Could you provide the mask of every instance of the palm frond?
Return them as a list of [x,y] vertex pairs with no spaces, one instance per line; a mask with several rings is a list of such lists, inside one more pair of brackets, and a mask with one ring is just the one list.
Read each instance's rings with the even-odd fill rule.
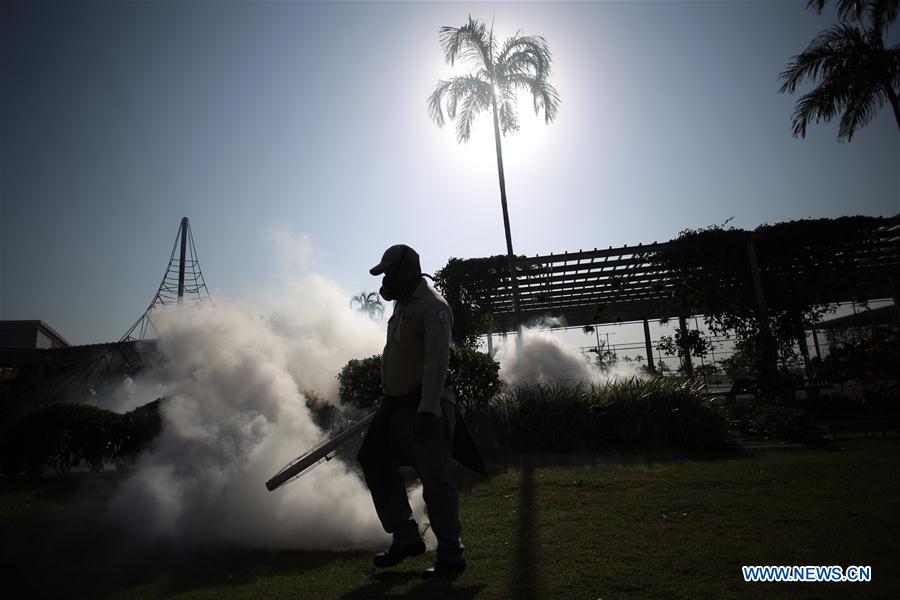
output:
[[534,110],[536,115],[540,115],[541,108],[544,110],[546,124],[550,124],[556,118],[559,109],[560,99],[558,92],[549,82],[524,74],[513,74],[507,80],[509,86],[514,89],[526,91],[532,95]]
[[889,78],[895,91],[896,92],[900,91],[900,44],[898,44],[885,51],[885,60],[889,73]]
[[488,36],[485,24],[469,16],[468,22],[460,27],[454,27],[444,26],[439,29],[439,43],[444,53],[446,62],[452,66],[458,58],[468,61],[474,66],[480,63],[486,66],[491,65],[491,49],[492,41]]
[[819,79],[819,85],[801,97],[797,102],[792,118],[792,128],[794,137],[805,137],[807,127],[810,122],[829,122],[840,113],[838,139],[850,141],[858,128],[869,122],[888,96],[888,87],[897,84],[900,67],[900,53],[884,49],[880,31],[876,29],[865,30],[847,23],[840,23],[823,32],[814,39],[800,55],[794,56],[785,71],[780,74],[780,93],[794,93],[803,82]]
[[869,0],[867,3],[869,17],[874,28],[881,31],[886,30],[897,18],[899,12],[900,14],[900,0]]
[[815,37],[802,53],[792,57],[786,69],[778,76],[783,83],[778,93],[794,93],[798,85],[807,80],[814,79],[845,67],[850,63],[858,63],[862,55],[869,53],[865,32],[845,23],[839,23]]
[[480,82],[484,87],[467,95],[463,100],[462,107],[456,120],[457,132],[457,142],[464,143],[470,138],[472,125],[476,116],[485,110],[489,109],[491,105],[490,95],[492,93],[490,84],[486,82]]
[[480,73],[454,77],[448,80],[440,80],[427,101],[427,114],[441,128],[444,124],[443,104],[446,100],[447,115],[452,121],[457,115],[457,109],[459,102],[472,94],[483,94],[485,89],[491,87],[481,78]]
[[523,36],[518,33],[506,41],[497,58],[497,70],[504,73],[532,73],[536,78],[547,79],[551,73],[551,61],[552,57],[546,40],[540,36]]
[[[865,15],[870,19],[871,24],[878,29],[884,30],[895,21],[900,11],[900,0],[837,0],[836,4],[838,17],[844,21],[861,21]],[[814,10],[820,15],[823,11],[829,0],[807,0],[806,8]]]
[[444,120],[442,104],[444,96],[451,85],[451,81],[447,80],[440,80],[427,101],[427,114],[439,127],[443,127],[445,120]]
[[838,140],[844,138],[850,142],[857,129],[865,125],[874,117],[886,98],[883,88],[876,82],[870,82],[866,87],[854,89],[853,101],[849,103],[839,122]]
[[846,103],[850,94],[843,88],[838,81],[826,81],[813,90],[802,96],[798,101],[792,117],[792,129],[794,137],[805,137],[807,127],[810,122],[829,122],[840,110]]
[[515,133],[519,131],[520,126],[516,104],[516,96],[514,88],[508,88],[502,90],[501,96],[498,100],[498,119],[502,134]]
[[[839,18],[843,20],[847,20],[851,18],[860,18],[864,12],[868,0],[837,0],[837,9]],[[806,8],[814,10],[818,14],[822,14],[829,0],[807,0]]]
[[828,0],[808,0],[806,6],[807,9],[811,9],[815,10],[819,14],[821,14],[827,1]]

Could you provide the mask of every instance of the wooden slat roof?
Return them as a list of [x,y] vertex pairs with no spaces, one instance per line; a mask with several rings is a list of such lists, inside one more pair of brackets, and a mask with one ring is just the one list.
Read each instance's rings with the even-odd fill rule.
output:
[[[516,264],[519,275],[520,306],[525,323],[548,317],[560,317],[569,325],[597,324],[673,317],[672,298],[676,277],[652,259],[656,252],[676,248],[680,241],[669,242],[559,253],[520,258]],[[844,302],[864,297],[870,299],[892,297],[890,276],[900,274],[900,215],[887,220],[887,224],[874,230],[868,240],[849,250],[838,248],[823,261],[816,263],[779,253],[764,234],[748,233],[760,251],[760,268],[769,282],[790,277],[793,284],[805,282],[815,287],[822,302]],[[513,302],[508,277],[503,277],[481,290],[490,300],[496,323],[501,331],[514,330]],[[853,285],[849,286],[842,274],[849,270],[855,273]],[[736,282],[722,281],[724,287]],[[697,264],[696,269],[704,269],[704,264]]]

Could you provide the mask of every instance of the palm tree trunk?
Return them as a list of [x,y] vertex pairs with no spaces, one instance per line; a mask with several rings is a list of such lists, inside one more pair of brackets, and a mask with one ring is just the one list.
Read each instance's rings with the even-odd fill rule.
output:
[[884,46],[882,16],[879,12],[875,11],[873,27],[868,32],[871,39],[871,43],[879,50],[879,56],[878,67],[880,71],[882,85],[890,103],[899,129],[900,127],[900,103],[897,92],[893,89],[893,81],[891,75],[892,70],[887,68],[886,52]]
[[898,100],[898,94],[894,91],[892,86],[889,81],[885,83],[885,89],[890,102],[899,128],[900,128],[900,100]]
[[507,249],[508,266],[513,294],[513,302],[517,335],[517,351],[522,349],[522,323],[517,278],[514,265],[515,257],[512,244],[506,194],[505,179],[502,156],[501,139],[497,110],[496,97],[492,93],[492,110],[494,127],[496,152],[497,158],[502,210],[503,215]]

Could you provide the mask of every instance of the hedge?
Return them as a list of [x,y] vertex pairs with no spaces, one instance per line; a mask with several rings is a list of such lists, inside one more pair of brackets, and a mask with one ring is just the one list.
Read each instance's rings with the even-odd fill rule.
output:
[[681,381],[670,378],[614,380],[601,384],[535,384],[508,388],[494,399],[483,416],[483,430],[496,438],[495,444],[488,440],[488,447],[526,452],[575,452],[662,447],[693,449],[723,446],[727,440],[725,419],[713,403],[701,394],[702,383],[692,380]]
[[83,462],[92,471],[100,471],[108,465],[114,465],[118,468],[132,468],[137,456],[149,446],[162,429],[159,409],[161,398],[124,414],[87,405],[75,404],[51,404],[33,411],[7,427],[0,436],[0,462],[6,476],[16,476],[24,471],[30,475],[39,475],[47,465],[60,475]]

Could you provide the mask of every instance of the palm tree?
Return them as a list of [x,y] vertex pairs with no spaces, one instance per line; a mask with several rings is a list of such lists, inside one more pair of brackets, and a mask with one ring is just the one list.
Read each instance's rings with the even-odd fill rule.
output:
[[[829,122],[841,112],[838,139],[850,141],[857,129],[870,121],[885,101],[891,106],[900,129],[900,103],[897,98],[900,87],[900,44],[885,49],[884,40],[885,31],[897,16],[900,0],[838,0],[837,9],[841,22],[818,35],[801,54],[794,56],[780,76],[782,83],[779,93],[794,93],[798,85],[808,80],[821,79],[819,85],[798,100],[792,119],[794,137],[805,137],[807,125],[810,121]],[[828,0],[808,0],[807,6],[821,13]]]
[[363,291],[358,295],[352,297],[350,301],[350,307],[355,309],[365,314],[371,319],[376,320],[383,318],[384,314],[384,306],[379,297],[377,292],[367,292]]
[[546,40],[539,36],[526,36],[519,32],[505,41],[499,49],[492,30],[488,31],[486,25],[470,16],[467,24],[457,28],[445,26],[439,30],[439,41],[447,62],[452,66],[456,60],[466,63],[471,70],[468,74],[439,81],[428,101],[428,114],[440,127],[444,125],[444,105],[450,120],[456,119],[457,142],[464,143],[470,138],[473,121],[478,114],[489,109],[492,114],[502,210],[506,240],[508,263],[517,329],[521,332],[521,317],[518,288],[514,267],[514,255],[510,229],[502,154],[501,136],[519,131],[516,94],[521,91],[531,94],[536,116],[543,110],[546,124],[550,124],[557,115],[560,100],[557,91],[548,81],[551,71],[551,54]]

